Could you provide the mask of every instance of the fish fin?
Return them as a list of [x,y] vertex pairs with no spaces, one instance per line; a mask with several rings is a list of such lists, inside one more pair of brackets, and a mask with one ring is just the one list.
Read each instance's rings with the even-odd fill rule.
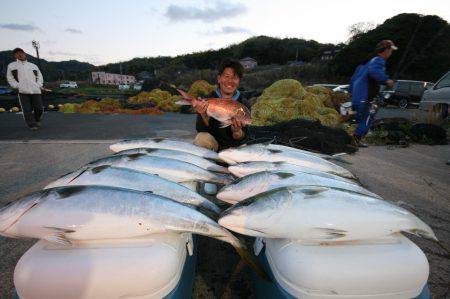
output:
[[274,154],[281,153],[282,153],[282,150],[274,149],[268,149],[269,152]]
[[74,230],[61,228],[53,227],[44,227],[52,232],[51,233],[51,234],[43,238],[49,242],[54,243],[65,246],[70,246],[72,245],[71,240],[67,239],[66,234],[75,232]]
[[191,101],[185,99],[181,99],[183,100],[179,100],[175,101],[175,104],[180,105],[192,105],[192,101]]
[[265,142],[260,143],[260,144],[268,146],[269,145],[274,143],[275,142],[275,138],[274,138],[270,140]]
[[231,125],[232,124],[227,124],[223,123],[218,127],[221,128],[225,128]]
[[155,153],[153,152],[160,150],[156,148],[145,148],[145,152],[148,153]]
[[166,140],[166,138],[158,137],[154,138],[151,139],[151,140],[157,143],[159,143],[165,140]]
[[312,186],[310,187],[303,188],[302,187],[301,192],[304,193],[306,197],[307,196],[312,197],[321,193],[329,190],[330,189],[326,187],[316,186],[318,187]]
[[60,188],[56,188],[58,189],[54,190],[58,195],[60,197],[57,199],[63,199],[81,192],[85,189],[86,189],[86,186],[81,185],[79,186],[67,186]]
[[144,156],[148,156],[146,154],[140,153],[134,153],[136,154],[131,154],[127,155],[128,158],[132,160],[134,160]]
[[98,166],[91,169],[91,172],[95,174],[97,174],[106,169],[111,167],[111,165],[100,165],[102,166]]
[[277,172],[276,174],[279,178],[284,179],[286,179],[294,176],[296,175],[288,172]]
[[322,239],[333,240],[345,237],[347,233],[347,231],[338,229],[316,227],[312,229],[316,232],[317,237],[315,238],[320,239]]

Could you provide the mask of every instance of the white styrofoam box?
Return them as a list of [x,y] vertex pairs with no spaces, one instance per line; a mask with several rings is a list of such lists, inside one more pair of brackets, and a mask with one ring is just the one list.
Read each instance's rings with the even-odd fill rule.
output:
[[170,293],[176,286],[180,278],[186,258],[186,242],[190,239],[190,234],[156,234],[145,238],[122,240],[77,242],[71,247],[61,247],[42,240],[38,242],[23,255],[16,266],[14,274],[14,283],[18,294],[21,299],[52,299],[123,298],[161,298]]
[[289,293],[295,297],[306,299],[314,299],[325,298],[330,299],[381,298],[386,299],[413,298],[419,295],[427,281],[429,272],[429,266],[425,255],[415,244],[401,234],[384,240],[352,242],[344,245],[316,245],[306,244],[299,241],[286,239],[265,239],[266,247],[266,256],[271,269],[278,283]]

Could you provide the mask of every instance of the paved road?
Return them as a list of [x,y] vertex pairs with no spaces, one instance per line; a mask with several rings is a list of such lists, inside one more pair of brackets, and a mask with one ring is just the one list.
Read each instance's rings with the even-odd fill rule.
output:
[[57,112],[45,112],[42,122],[43,126],[41,130],[37,131],[31,131],[25,125],[22,114],[6,113],[0,114],[0,140],[115,140],[129,138],[156,137],[170,137],[175,136],[185,138],[190,138],[194,133],[194,127],[195,115],[190,114],[168,113],[161,115],[97,115],[65,114]]
[[[41,131],[31,132],[21,129],[22,120],[13,115],[0,115],[0,167],[2,175],[0,179],[0,206],[30,192],[38,190],[61,175],[74,170],[90,161],[109,154],[108,143],[112,140],[129,137],[162,136],[177,138],[191,139],[194,135],[192,115],[169,114],[162,116],[117,116],[65,115],[59,113],[46,115],[45,127]],[[411,210],[431,226],[442,241],[450,248],[450,167],[444,163],[450,158],[450,146],[434,146],[414,145],[408,148],[402,149],[370,146],[347,158],[352,164],[342,164],[357,175],[363,184],[372,191]],[[194,298],[221,298],[224,293],[231,293],[231,298],[244,298],[251,297],[251,287],[247,270],[242,272],[240,276],[230,281],[230,276],[236,269],[238,258],[231,247],[221,242],[206,238],[200,238],[198,246],[199,254],[194,290]],[[444,298],[449,295],[450,269],[450,260],[444,257],[441,250],[431,242],[412,237],[427,255],[430,262],[430,285],[434,298]],[[14,266],[19,258],[35,241],[0,238],[0,251],[2,255],[0,262],[0,298],[10,298],[13,290],[12,280]]]

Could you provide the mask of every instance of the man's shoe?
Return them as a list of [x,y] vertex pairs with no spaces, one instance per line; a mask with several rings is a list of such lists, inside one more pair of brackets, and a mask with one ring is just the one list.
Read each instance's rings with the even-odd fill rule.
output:
[[355,135],[354,136],[353,135],[354,141],[356,145],[357,146],[361,148],[367,148],[369,144],[362,142],[361,137]]
[[41,126],[41,122],[36,122],[36,125],[39,129]]
[[38,129],[38,127],[36,126],[32,126],[28,128],[33,131],[39,130]]
[[359,141],[357,144],[358,147],[363,148],[367,148],[369,145],[366,143]]

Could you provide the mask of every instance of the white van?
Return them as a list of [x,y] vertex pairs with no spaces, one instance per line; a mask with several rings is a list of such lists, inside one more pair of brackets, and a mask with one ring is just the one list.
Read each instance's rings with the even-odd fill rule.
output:
[[76,82],[74,81],[64,81],[66,82],[62,82],[59,87],[62,88],[78,88],[78,86]]

